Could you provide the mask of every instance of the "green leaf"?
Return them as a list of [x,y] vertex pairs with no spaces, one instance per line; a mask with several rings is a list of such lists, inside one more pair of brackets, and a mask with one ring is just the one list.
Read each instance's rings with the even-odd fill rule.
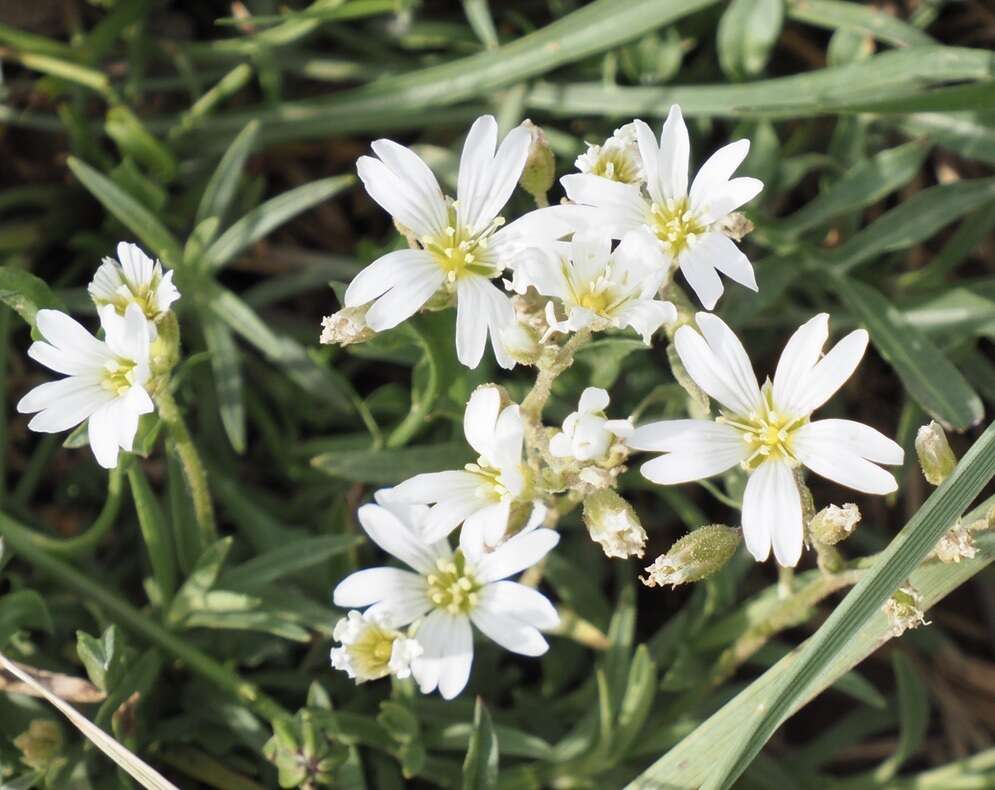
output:
[[216,583],[233,541],[231,537],[221,539],[204,549],[192,571],[179,590],[173,601],[168,613],[168,621],[174,623],[182,622],[191,612],[206,608],[207,595]]
[[273,230],[299,214],[334,196],[355,183],[355,178],[349,175],[326,178],[305,184],[268,200],[237,221],[208,248],[204,255],[205,265],[212,270],[223,266],[252,244],[266,236]]
[[718,751],[718,763],[704,786],[708,789],[729,787],[748,765],[811,685],[817,682],[838,654],[880,610],[890,596],[915,569],[995,474],[995,424],[989,426],[964,456],[950,477],[938,487],[890,544],[877,558],[867,575],[855,586],[814,635],[794,656],[790,666],[778,675],[770,703],[742,723],[741,735],[730,748]]
[[884,253],[905,249],[930,238],[946,225],[995,199],[995,178],[959,181],[935,186],[920,191],[883,215],[834,251],[832,257],[843,271],[849,272]]
[[127,472],[132,495],[142,534],[155,580],[161,596],[163,608],[167,609],[176,588],[176,563],[171,535],[161,506],[139,464],[133,463],[128,466]]
[[116,687],[117,682],[126,670],[127,652],[117,627],[112,625],[105,630],[100,640],[82,631],[77,631],[77,654],[84,665],[91,681],[102,691],[107,692]]
[[0,649],[4,648],[13,635],[19,630],[27,628],[44,630],[50,633],[55,629],[45,601],[38,592],[28,589],[13,591],[0,596]]
[[233,449],[240,454],[246,450],[246,421],[243,390],[243,380],[240,354],[233,337],[231,330],[210,312],[201,311],[202,327],[209,352],[221,421]]
[[65,310],[65,305],[55,294],[43,280],[28,272],[8,265],[0,266],[0,300],[11,308],[34,329],[35,325],[35,315],[39,309],[52,309]]
[[464,464],[472,460],[472,452],[462,441],[444,444],[375,450],[343,450],[322,454],[312,459],[312,465],[331,476],[352,481],[386,485],[398,483],[416,474],[462,468]]
[[727,76],[733,79],[741,79],[759,74],[763,71],[781,31],[784,15],[784,0],[731,0],[723,13],[718,26],[718,52],[720,65]]
[[155,177],[165,182],[171,181],[176,174],[177,164],[175,158],[169,149],[149,132],[129,108],[123,105],[117,105],[108,109],[105,124],[105,131],[114,141],[120,151],[122,158],[129,157],[144,165]]
[[225,572],[222,576],[220,583],[227,588],[253,590],[258,587],[281,579],[286,576],[299,573],[319,564],[362,543],[362,537],[354,535],[329,535],[299,539],[278,548],[259,554],[246,562]]
[[618,714],[612,748],[613,756],[616,761],[623,759],[637,739],[654,702],[657,685],[657,668],[646,645],[642,644],[637,649],[630,667],[624,694]]
[[465,759],[463,764],[462,783],[463,790],[488,790],[497,787],[499,758],[498,743],[490,715],[479,696],[474,707],[474,725]]
[[922,165],[930,151],[929,143],[921,141],[913,141],[897,147],[884,150],[868,160],[863,160],[799,210],[776,224],[775,228],[780,232],[791,235],[804,233],[845,214],[873,204],[906,184],[919,174]]
[[930,703],[926,688],[914,664],[900,652],[894,652],[892,656],[892,665],[896,676],[900,733],[898,746],[894,754],[880,765],[874,772],[874,780],[883,785],[892,780],[903,764],[919,750],[925,738],[929,726],[930,712]]
[[909,393],[927,413],[946,425],[957,430],[964,430],[978,423],[984,417],[984,408],[980,399],[962,375],[925,334],[874,288],[834,271],[831,275],[831,284],[847,308],[867,327],[872,341],[879,352],[898,374]]
[[197,209],[195,225],[211,217],[216,217],[223,222],[241,179],[246,160],[256,144],[259,131],[259,121],[252,120],[242,129],[232,142],[221,159],[206,186]]
[[175,267],[182,259],[181,247],[176,239],[154,214],[102,174],[83,161],[71,156],[67,159],[69,167],[86,189],[113,215],[128,228],[157,256],[169,267]]
[[824,28],[849,31],[873,37],[882,42],[899,47],[921,46],[935,43],[934,39],[918,28],[877,7],[839,0],[789,0],[788,13],[791,19]]

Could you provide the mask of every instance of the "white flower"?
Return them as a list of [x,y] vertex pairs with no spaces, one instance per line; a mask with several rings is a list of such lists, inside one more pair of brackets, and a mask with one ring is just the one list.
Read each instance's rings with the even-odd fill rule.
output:
[[425,524],[427,540],[438,540],[446,536],[462,522],[464,531],[478,532],[478,538],[490,545],[496,544],[505,533],[513,503],[529,500],[530,476],[522,458],[524,427],[517,403],[501,407],[501,393],[495,385],[485,385],[476,389],[468,402],[464,416],[464,431],[467,441],[479,455],[476,463],[467,464],[464,469],[416,475],[391,490],[391,497],[405,504],[433,504]]
[[36,413],[27,426],[32,430],[53,433],[70,429],[87,419],[90,445],[99,464],[107,469],[117,466],[118,448],[131,451],[140,415],[151,412],[154,406],[145,386],[150,376],[148,323],[139,306],[135,303],[128,305],[123,316],[118,315],[112,305],[105,305],[99,312],[106,340],[98,340],[70,316],[56,310],[39,310],[36,316],[37,329],[46,340],[33,343],[27,351],[32,359],[68,378],[39,385],[24,396],[16,406],[20,413]]
[[636,136],[635,124],[629,123],[615,130],[613,136],[600,145],[588,143],[586,152],[577,157],[575,165],[580,172],[627,184],[641,184],[644,180],[644,174]]
[[615,438],[625,438],[631,434],[633,427],[629,420],[610,420],[605,417],[605,410],[609,404],[609,395],[603,388],[589,387],[583,391],[578,404],[578,410],[568,415],[563,423],[562,430],[551,438],[549,446],[550,452],[557,457],[570,457],[582,462],[600,459],[606,456]]
[[529,587],[505,580],[538,562],[558,543],[559,535],[550,529],[537,529],[517,534],[492,552],[485,552],[466,529],[461,534],[460,548],[454,553],[446,540],[427,540],[423,520],[427,514],[424,507],[401,509],[389,497],[380,500],[391,507],[371,504],[359,508],[358,517],[365,531],[377,545],[409,566],[412,571],[391,567],[365,569],[353,573],[337,586],[332,597],[338,607],[368,607],[367,616],[384,617],[383,622],[396,629],[417,621],[414,635],[424,652],[412,661],[412,672],[423,693],[430,693],[437,687],[444,698],[452,699],[464,688],[468,680],[473,656],[472,623],[485,635],[509,651],[533,657],[545,653],[549,646],[538,630],[557,627],[559,619],[555,609],[546,597]]
[[331,648],[330,659],[333,667],[347,672],[348,676],[360,683],[392,675],[402,679],[411,676],[411,662],[424,652],[417,641],[406,637],[398,631],[388,626],[385,615],[374,612],[361,613],[353,609],[334,626],[333,636],[342,646]]
[[[648,346],[653,333],[663,324],[677,320],[677,310],[671,303],[654,299],[667,270],[647,265],[653,258],[652,242],[639,232],[628,233],[613,252],[610,237],[583,232],[575,235],[572,242],[535,247],[515,271],[515,289],[522,293],[531,285],[541,294],[559,299],[567,315],[565,320],[558,322],[552,302],[547,303],[546,312],[550,331],[568,332],[590,327],[595,330],[632,327]],[[569,260],[563,253],[569,251]]]
[[396,251],[382,256],[357,275],[344,294],[345,307],[356,307],[375,300],[365,319],[377,333],[395,326],[415,313],[442,288],[455,295],[457,306],[456,346],[460,362],[474,369],[482,358],[488,333],[499,365],[508,369],[515,365],[500,344],[499,329],[515,320],[509,298],[490,281],[501,274],[510,261],[502,248],[502,239],[519,235],[500,231],[505,220],[498,214],[511,196],[529,153],[530,132],[521,126],[511,131],[497,148],[498,126],[493,116],[478,117],[469,131],[460,160],[456,201],[446,200],[431,169],[412,150],[384,138],[371,143],[377,158],[362,156],[357,163],[359,175],[371,197],[418,240],[419,248]]
[[718,272],[753,290],[757,288],[752,266],[747,258],[720,229],[722,222],[730,213],[756,196],[764,186],[758,179],[744,177],[730,178],[749,152],[749,140],[742,139],[718,149],[701,167],[689,189],[689,136],[678,105],[673,105],[664,125],[658,145],[648,125],[638,119],[634,121],[648,195],[637,185],[620,183],[586,173],[565,175],[561,180],[569,198],[579,206],[595,208],[576,211],[576,221],[582,226],[593,226],[617,239],[634,230],[640,230],[655,242],[657,265],[669,270],[671,266],[678,266],[706,309],[712,309],[724,290]]
[[164,273],[160,261],[153,262],[136,244],[122,242],[117,245],[118,261],[105,256],[88,287],[88,291],[98,308],[112,304],[116,311],[123,315],[128,305],[133,303],[139,306],[149,321],[153,321],[160,315],[168,311],[173,302],[180,298],[180,293],[172,283],[173,271]]
[[708,478],[739,464],[750,473],[743,498],[742,523],[747,550],[759,561],[766,559],[772,547],[780,565],[794,567],[800,556],[803,540],[802,505],[793,470],[801,465],[826,478],[859,491],[884,495],[897,489],[895,477],[875,464],[902,464],[904,453],[900,446],[871,427],[850,420],[834,419],[810,421],[810,415],[835,393],[856,369],[869,341],[866,330],[858,329],[850,333],[820,359],[828,334],[828,314],[818,314],[793,333],[780,358],[773,381],[759,387],[746,352],[732,330],[717,316],[698,312],[696,319],[702,335],[689,326],[680,327],[674,339],[681,361],[695,382],[722,406],[722,414],[713,421],[688,419],[658,422],[637,428],[627,442],[631,448],[667,453],[642,465],[642,475],[659,484],[673,484]]

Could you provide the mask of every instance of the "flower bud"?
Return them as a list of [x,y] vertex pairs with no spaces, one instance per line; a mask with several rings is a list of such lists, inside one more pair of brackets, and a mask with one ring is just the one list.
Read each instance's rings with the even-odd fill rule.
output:
[[922,426],[917,433],[915,441],[915,447],[924,476],[931,485],[938,486],[950,475],[956,466],[957,460],[949,444],[942,427],[935,421],[931,421],[928,425]]
[[372,338],[377,333],[367,325],[365,317],[370,305],[363,305],[358,307],[346,308],[322,319],[322,332],[320,336],[320,344],[336,344],[344,347],[351,344],[364,342]]
[[13,744],[21,753],[21,759],[24,764],[33,769],[44,772],[48,770],[62,753],[63,745],[63,732],[57,722],[47,719],[36,719],[31,721],[27,730],[14,739]]
[[331,649],[330,658],[333,667],[347,672],[348,676],[360,683],[381,678],[392,674],[399,678],[409,677],[411,672],[411,662],[422,653],[422,647],[416,640],[404,637],[399,631],[387,627],[383,619],[373,615],[352,610],[336,624],[332,637],[342,645]]
[[831,505],[819,511],[812,519],[809,524],[809,531],[816,542],[826,545],[834,545],[846,539],[851,535],[861,518],[861,514],[856,504],[852,503],[845,503],[842,507]]
[[[939,541],[930,556],[944,563],[959,563],[962,558],[971,559],[977,555],[977,548],[970,527],[964,526],[959,519],[954,526]],[[983,528],[987,527],[987,523],[982,520]]]
[[538,335],[531,328],[519,321],[517,321],[501,329],[499,340],[508,354],[515,362],[525,365],[535,365],[542,352],[542,347],[539,342]]
[[612,489],[603,489],[588,497],[584,502],[583,519],[592,539],[600,544],[607,557],[624,558],[631,556],[642,557],[647,536],[637,515],[631,505]]
[[925,620],[922,608],[922,597],[918,590],[907,582],[894,592],[884,606],[884,611],[888,617],[891,625],[891,637],[899,637],[907,630],[930,623]]
[[700,581],[720,570],[734,555],[742,539],[741,530],[722,525],[707,525],[694,530],[673,544],[667,554],[659,556],[651,565],[645,568],[648,575],[640,579],[648,587],[669,585],[676,586],[684,583]]
[[526,119],[521,125],[529,131],[531,140],[528,156],[519,181],[521,187],[539,202],[545,204],[547,194],[555,179],[555,157],[541,128]]

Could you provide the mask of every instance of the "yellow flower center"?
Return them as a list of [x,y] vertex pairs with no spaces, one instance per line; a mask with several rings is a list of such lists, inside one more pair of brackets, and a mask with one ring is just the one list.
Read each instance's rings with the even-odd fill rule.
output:
[[592,290],[581,295],[578,301],[579,306],[583,307],[591,311],[600,315],[605,313],[612,303],[610,295],[605,291],[598,291]]
[[651,207],[651,225],[654,232],[672,258],[675,258],[687,250],[697,237],[706,232],[707,228],[689,209],[687,198],[675,199],[671,198],[663,204],[654,203]]
[[724,415],[717,418],[717,422],[729,425],[740,431],[748,447],[748,455],[741,465],[745,471],[753,471],[763,462],[770,459],[786,461],[793,466],[799,463],[792,446],[794,433],[809,421],[808,416],[796,417],[777,411],[772,401],[772,388],[769,382],[762,389],[763,405],[762,410],[748,415]]
[[458,223],[455,201],[449,206],[449,223],[443,233],[435,237],[426,236],[419,239],[422,248],[431,253],[440,267],[446,275],[446,282],[451,285],[467,273],[477,274],[490,278],[498,276],[502,270],[492,262],[490,251],[490,238],[504,223],[503,217],[497,216],[483,231],[473,232],[463,227]]
[[358,677],[371,680],[387,676],[390,672],[389,664],[393,651],[394,642],[400,635],[399,631],[384,628],[378,625],[371,624],[366,627],[361,635],[346,648],[352,660]]
[[436,571],[428,575],[426,580],[428,585],[428,597],[435,607],[443,609],[451,614],[468,614],[479,604],[479,592],[482,586],[467,568],[465,559],[461,551],[457,550],[451,559],[439,559],[436,563]]
[[122,359],[110,360],[105,364],[103,378],[101,383],[103,387],[118,396],[122,395],[135,385],[135,373],[136,363],[130,360]]
[[124,315],[128,305],[133,303],[138,305],[149,320],[154,320],[160,313],[157,303],[156,294],[162,277],[156,274],[148,285],[135,285],[123,279],[121,285],[116,289],[114,298],[108,299],[94,299],[98,307],[107,304],[112,304],[118,314]]
[[638,165],[634,158],[625,151],[615,147],[608,149],[602,148],[596,161],[589,171],[591,174],[628,184],[640,182],[640,174]]

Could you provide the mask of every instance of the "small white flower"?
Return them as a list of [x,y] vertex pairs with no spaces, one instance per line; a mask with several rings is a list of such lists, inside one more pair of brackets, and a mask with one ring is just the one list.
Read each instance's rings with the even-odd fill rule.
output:
[[828,314],[818,314],[793,333],[781,356],[773,379],[760,388],[744,348],[732,330],[717,316],[699,312],[696,317],[701,334],[689,326],[680,327],[675,336],[676,349],[690,377],[722,407],[722,414],[713,421],[688,419],[657,422],[637,428],[627,442],[631,448],[667,453],[642,465],[641,472],[650,481],[667,485],[708,478],[739,464],[749,473],[742,506],[742,523],[747,550],[760,562],[766,559],[772,546],[778,563],[793,567],[800,557],[803,539],[802,505],[793,470],[801,465],[824,477],[864,493],[887,494],[897,489],[895,477],[876,464],[902,464],[903,448],[876,430],[855,421],[836,419],[810,421],[810,415],[830,398],[853,373],[865,351],[869,337],[864,329],[853,330],[822,358],[822,349],[828,337]]
[[332,599],[340,607],[371,607],[365,612],[396,629],[416,622],[414,635],[424,651],[411,662],[412,672],[423,694],[438,689],[446,700],[457,696],[468,682],[473,656],[472,625],[505,649],[522,655],[539,656],[549,648],[539,629],[555,628],[560,619],[548,599],[536,590],[506,579],[537,563],[558,543],[559,535],[550,529],[537,529],[517,534],[489,553],[465,530],[461,531],[460,548],[454,553],[446,540],[426,540],[425,507],[398,508],[390,497],[380,499],[386,506],[371,504],[359,508],[358,517],[365,531],[377,545],[409,566],[412,570],[384,567],[359,570],[337,585]]
[[586,152],[577,157],[575,165],[580,172],[627,184],[641,184],[645,179],[637,141],[635,125],[630,123],[615,130],[613,136],[600,145],[588,143]]
[[150,377],[148,323],[138,304],[130,304],[122,317],[109,304],[98,311],[106,340],[98,340],[70,316],[56,310],[39,310],[36,316],[37,329],[46,340],[33,343],[27,351],[31,358],[56,372],[65,374],[67,378],[39,385],[24,396],[16,406],[19,413],[36,413],[27,426],[37,432],[55,433],[70,429],[87,419],[90,445],[99,464],[107,469],[116,467],[119,448],[131,451],[140,415],[153,411],[154,405],[145,387]]
[[688,189],[690,145],[688,131],[678,106],[673,105],[665,123],[658,144],[649,126],[640,120],[634,122],[648,195],[637,185],[620,183],[586,173],[565,175],[561,180],[569,198],[576,204],[575,221],[579,227],[595,227],[619,240],[632,230],[640,230],[655,242],[657,265],[667,270],[678,266],[706,309],[711,310],[724,290],[718,271],[754,291],[757,287],[752,266],[747,258],[721,230],[725,217],[760,193],[763,184],[755,178],[731,177],[748,153],[750,141],[743,139],[722,147],[705,162]]
[[561,432],[554,435],[550,440],[549,449],[554,456],[564,458],[568,457],[583,462],[601,459],[607,455],[615,438],[625,438],[631,434],[633,427],[629,420],[610,420],[606,418],[605,411],[609,404],[609,395],[603,388],[589,387],[583,391],[578,404],[578,410],[568,415],[564,421]]
[[521,294],[531,285],[541,294],[559,299],[567,315],[566,320],[558,321],[552,302],[546,303],[547,320],[551,332],[568,332],[590,327],[594,330],[631,327],[649,345],[651,336],[663,324],[677,319],[677,309],[669,302],[655,299],[657,292],[666,274],[666,270],[646,264],[653,261],[653,250],[643,234],[636,232],[627,235],[613,252],[609,236],[577,233],[572,242],[534,248],[515,271],[515,287]]
[[411,662],[424,652],[417,641],[406,637],[400,632],[388,626],[384,615],[373,612],[362,613],[353,609],[334,626],[333,637],[342,646],[331,648],[330,659],[333,667],[347,672],[348,676],[360,683],[391,675],[402,679],[411,676]]
[[154,262],[135,244],[120,242],[117,247],[118,261],[105,256],[88,287],[88,292],[98,308],[111,304],[119,314],[123,315],[128,305],[133,303],[138,305],[150,322],[169,310],[173,302],[180,298],[180,293],[172,283],[173,271],[163,273],[162,265],[158,260]]
[[479,455],[477,462],[466,465],[464,469],[416,475],[391,490],[391,498],[406,504],[433,504],[425,523],[426,539],[439,541],[463,522],[463,530],[476,533],[476,538],[494,546],[504,535],[513,503],[528,501],[530,487],[529,472],[522,459],[524,427],[517,403],[501,407],[501,392],[493,384],[477,388],[468,402],[464,416],[464,431],[467,441]]
[[514,312],[507,296],[490,281],[500,276],[511,260],[502,243],[520,235],[504,227],[504,219],[499,214],[514,190],[530,150],[530,132],[522,126],[511,131],[498,148],[496,119],[489,115],[478,118],[469,131],[460,160],[456,201],[447,200],[427,164],[408,148],[384,138],[371,143],[377,158],[362,156],[357,163],[359,175],[371,197],[417,239],[419,248],[388,252],[358,274],[346,290],[344,301],[348,309],[373,301],[365,320],[377,332],[392,328],[415,313],[442,288],[455,295],[457,307],[456,341],[458,358],[465,365],[475,369],[482,357],[489,333],[498,364],[509,369],[515,364],[500,342],[500,329],[514,320]]

